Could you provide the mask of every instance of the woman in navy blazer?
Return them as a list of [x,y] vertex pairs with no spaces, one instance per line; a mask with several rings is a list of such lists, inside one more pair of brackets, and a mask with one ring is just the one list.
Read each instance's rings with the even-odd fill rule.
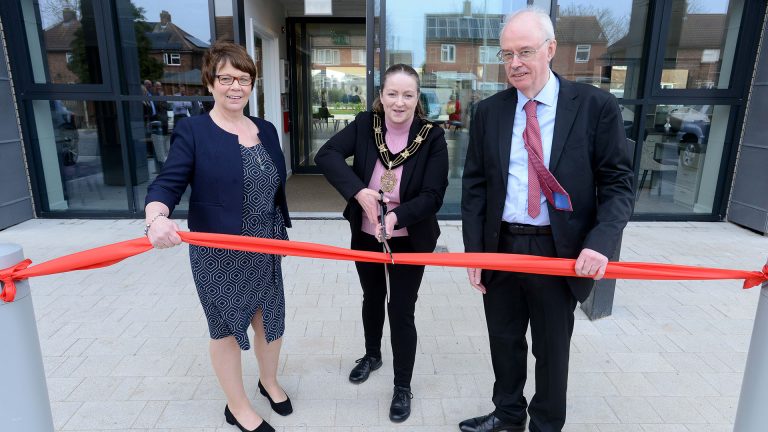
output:
[[[188,223],[190,230],[195,231],[287,239],[286,229],[290,224],[285,195],[286,168],[275,127],[267,121],[243,115],[256,73],[255,65],[242,47],[229,43],[215,43],[204,57],[203,83],[213,95],[215,103],[210,113],[182,119],[174,128],[169,155],[161,172],[149,188],[146,200],[146,233],[155,248],[165,248],[179,244],[178,227],[169,217],[189,184],[191,188]],[[279,256],[190,245],[190,259],[194,281],[209,325],[211,362],[226,398],[225,420],[243,431],[269,432],[274,430],[253,408],[244,389],[242,378],[241,351],[249,349],[248,327],[253,326],[255,351],[259,366],[259,390],[277,414],[286,415],[292,412],[291,402],[277,381],[277,369],[285,322],[285,305]]]
[[[440,232],[436,215],[442,204],[448,181],[448,151],[443,129],[425,120],[423,109],[419,103],[419,76],[411,66],[396,63],[383,74],[381,95],[374,103],[372,111],[360,113],[354,121],[333,137],[318,151],[315,161],[329,181],[348,202],[343,215],[349,220],[352,238],[351,247],[357,250],[382,251],[381,234],[383,224],[390,249],[395,252],[433,252]],[[386,308],[389,316],[394,372],[394,390],[389,415],[392,422],[401,422],[409,418],[412,396],[410,386],[415,360],[417,334],[414,321],[415,305],[425,266],[390,265],[386,268],[392,288],[389,292],[384,276],[385,268],[381,264],[355,263],[363,291],[362,314],[366,352],[350,373],[349,380],[357,384],[366,381],[371,372],[382,366],[381,343]],[[377,220],[380,190],[390,209],[381,223]],[[345,160],[354,155],[353,166],[349,166]]]

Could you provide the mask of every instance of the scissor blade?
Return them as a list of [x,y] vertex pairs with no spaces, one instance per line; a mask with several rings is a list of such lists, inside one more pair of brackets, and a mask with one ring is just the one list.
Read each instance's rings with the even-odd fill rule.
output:
[[[384,270],[386,289],[386,302],[389,303],[390,293],[390,292],[389,269],[387,263],[384,263]],[[385,246],[385,252],[387,252]]]

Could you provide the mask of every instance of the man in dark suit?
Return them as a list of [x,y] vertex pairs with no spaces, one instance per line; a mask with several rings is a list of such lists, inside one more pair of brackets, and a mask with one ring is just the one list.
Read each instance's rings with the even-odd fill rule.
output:
[[[467,269],[471,285],[483,294],[495,381],[492,399],[496,409],[490,414],[460,422],[461,431],[524,431],[528,413],[530,431],[560,431],[565,423],[569,352],[576,302],[586,300],[596,279],[601,279],[632,211],[632,170],[619,108],[614,96],[592,86],[570,82],[554,74],[549,67],[557,46],[549,15],[536,9],[525,9],[512,15],[501,33],[499,59],[505,63],[506,76],[513,87],[479,102],[470,130],[469,146],[463,176],[462,216],[464,241],[466,252],[500,252],[576,259],[574,278]],[[527,376],[527,329],[530,322],[535,369],[536,391],[529,404],[522,392]]]

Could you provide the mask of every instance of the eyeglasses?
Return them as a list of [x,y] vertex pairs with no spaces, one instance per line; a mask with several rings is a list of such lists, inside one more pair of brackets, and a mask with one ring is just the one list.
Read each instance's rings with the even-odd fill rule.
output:
[[545,39],[539,47],[535,49],[525,49],[517,53],[510,51],[499,50],[496,55],[500,63],[510,63],[514,60],[515,56],[521,61],[525,61],[531,59],[541,48],[541,47],[552,39]]
[[215,75],[221,85],[229,86],[233,85],[235,79],[242,86],[250,86],[254,80],[249,76],[241,76],[236,78],[229,75]]

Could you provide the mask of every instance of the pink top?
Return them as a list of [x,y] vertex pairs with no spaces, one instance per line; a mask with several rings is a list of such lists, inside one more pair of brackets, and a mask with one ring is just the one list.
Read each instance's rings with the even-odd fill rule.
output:
[[[409,143],[407,142],[411,124],[392,124],[385,119],[386,130],[385,141],[388,148],[392,153],[396,154],[405,149]],[[389,199],[387,206],[388,211],[392,211],[395,208],[400,205],[401,200],[400,195],[400,186],[402,178],[403,164],[392,170],[398,180],[392,192],[385,192],[384,196]],[[377,159],[368,187],[369,188],[376,191],[380,190],[381,182],[381,177],[386,170],[380,159]],[[370,223],[366,217],[363,217],[361,231],[375,236],[376,232],[376,225]],[[393,237],[408,236],[407,228],[401,228],[396,230],[392,234]]]

